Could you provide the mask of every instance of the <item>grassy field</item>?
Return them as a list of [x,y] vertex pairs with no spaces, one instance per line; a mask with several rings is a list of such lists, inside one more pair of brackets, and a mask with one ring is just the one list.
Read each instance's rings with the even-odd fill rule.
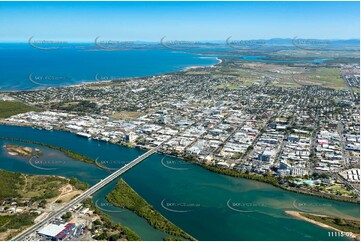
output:
[[[324,51],[310,51],[298,49],[293,49],[277,51],[277,52],[272,54],[271,57],[276,58],[284,58],[284,56],[292,56],[298,58],[314,58],[312,59],[319,58],[330,58],[330,60],[344,58],[352,58],[359,59],[360,56],[358,48],[350,48],[349,50],[341,51],[330,50]],[[314,47],[317,48],[317,46]]]
[[129,121],[129,120],[133,120],[145,114],[141,112],[129,112],[123,111],[125,112],[120,112],[114,113],[114,114],[110,116],[110,118],[115,119],[119,119]]
[[0,170],[0,200],[9,200],[19,198],[32,198],[33,201],[45,199],[49,199],[57,196],[60,194],[59,189],[63,186],[68,183],[68,180],[64,178],[53,176],[42,176],[28,175]]
[[23,113],[31,111],[39,111],[39,109],[35,108],[29,106],[16,101],[0,101],[0,118],[7,118],[13,115],[20,114],[18,113]]
[[20,195],[18,189],[20,187],[24,184],[25,184],[24,178],[22,177],[21,173],[14,173],[1,170],[0,171],[0,200],[7,200],[5,199],[20,197]]
[[19,193],[21,197],[30,198],[34,200],[38,200],[49,199],[60,195],[60,188],[68,183],[67,179],[51,176],[33,176],[23,175],[24,180],[25,184],[19,187]]
[[237,90],[241,88],[242,87],[241,85],[233,84],[221,84],[217,86],[217,88],[224,89],[233,90]]
[[214,87],[217,88],[235,90],[246,86],[250,86],[255,84],[277,86],[293,88],[296,87],[301,87],[304,85],[317,85],[329,88],[340,89],[345,89],[347,87],[341,75],[340,68],[338,67],[332,67],[326,63],[320,64],[306,63],[300,64],[288,63],[268,63],[247,61],[247,62],[234,59],[224,59],[229,64],[216,66],[211,73],[213,77],[229,77],[227,81]]
[[344,196],[348,196],[352,197],[354,194],[350,191],[346,189],[342,186],[338,184],[333,184],[335,185],[328,186],[321,190],[321,191],[324,190],[331,193],[338,195]]
[[[10,215],[0,216],[0,233],[6,232],[9,229],[20,229],[29,226],[33,224],[33,220],[35,219],[36,215],[27,213],[22,213],[24,214],[18,214]],[[11,237],[13,236],[8,236]],[[6,238],[9,239],[11,238]]]
[[327,68],[323,67],[321,68],[316,68],[309,71],[308,75],[311,82],[315,82],[315,84],[321,84],[322,86],[339,89],[340,88],[345,88],[347,87],[341,75],[340,70],[339,68]]
[[191,241],[195,239],[189,235],[164,217],[158,212],[141,197],[127,184],[124,180],[120,179],[117,184],[116,188],[110,193],[106,197],[107,200],[114,205],[119,207],[128,209],[134,212],[139,216],[142,217],[148,221],[150,225],[157,229],[169,234],[173,236],[179,236]]

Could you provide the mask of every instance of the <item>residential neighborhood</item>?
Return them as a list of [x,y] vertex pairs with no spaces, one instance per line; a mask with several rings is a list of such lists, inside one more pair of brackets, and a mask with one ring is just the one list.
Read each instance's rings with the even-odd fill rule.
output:
[[[286,88],[275,86],[254,85],[238,89],[207,88],[207,85],[216,86],[228,80],[224,78],[212,78],[202,75],[177,74],[156,76],[128,81],[116,81],[105,84],[98,83],[81,85],[72,87],[42,89],[33,91],[10,93],[6,98],[13,98],[40,107],[50,107],[50,111],[31,112],[14,115],[4,120],[6,124],[23,125],[50,130],[65,130],[83,137],[143,149],[150,149],[162,144],[161,153],[223,168],[273,176],[283,179],[289,177],[301,178],[308,177],[318,179],[316,174],[324,174],[345,189],[350,189],[348,183],[358,182],[351,176],[342,176],[344,170],[359,168],[360,149],[359,106],[354,100],[358,94],[350,95],[347,90],[338,90],[316,86],[307,86],[296,88]],[[290,179],[289,185],[300,186],[295,179]],[[97,99],[96,105],[88,101],[90,96]],[[78,110],[78,104],[82,109]]]

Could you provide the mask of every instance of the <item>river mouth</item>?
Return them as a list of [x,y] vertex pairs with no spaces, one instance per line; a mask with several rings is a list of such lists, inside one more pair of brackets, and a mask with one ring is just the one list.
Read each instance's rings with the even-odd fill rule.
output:
[[[199,240],[337,240],[346,238],[329,238],[326,230],[283,214],[285,210],[303,210],[311,212],[321,212],[329,215],[359,218],[359,205],[334,201],[288,192],[263,183],[239,178],[233,178],[213,173],[195,165],[189,164],[183,164],[180,160],[168,157],[166,162],[163,155],[155,154],[121,176],[132,188],[158,211],[172,222]],[[39,130],[26,127],[19,127],[0,125],[1,136],[41,142],[70,149],[95,159],[99,156],[101,160],[118,161],[131,160],[145,152],[139,150],[122,147],[104,142],[85,139],[68,132]],[[96,166],[75,161],[69,162],[72,166],[77,165],[77,170],[63,164],[58,164],[57,170],[43,170],[32,166],[22,159],[6,156],[2,150],[1,156],[0,169],[33,174],[55,174],[69,177],[73,176],[92,185],[110,173]],[[130,215],[122,217],[122,213],[108,212],[113,220],[131,228],[142,223]],[[94,195],[94,201],[101,199],[112,189],[112,183]],[[148,231],[144,231],[142,239],[147,240],[155,239],[155,235]],[[171,169],[164,164],[170,165],[188,169]],[[0,140],[1,147],[8,141]],[[264,233],[258,233],[261,227]]]

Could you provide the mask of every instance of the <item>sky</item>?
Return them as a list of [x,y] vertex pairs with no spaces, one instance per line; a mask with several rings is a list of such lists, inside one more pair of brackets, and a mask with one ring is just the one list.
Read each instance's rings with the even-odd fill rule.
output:
[[169,40],[178,40],[197,41],[224,40],[230,36],[235,39],[253,39],[292,38],[296,36],[300,38],[335,39],[359,39],[360,19],[360,2],[0,2],[0,42],[14,41],[19,42],[27,42],[32,35],[35,39],[92,42],[98,36],[106,40],[153,41],[158,42],[164,35]]

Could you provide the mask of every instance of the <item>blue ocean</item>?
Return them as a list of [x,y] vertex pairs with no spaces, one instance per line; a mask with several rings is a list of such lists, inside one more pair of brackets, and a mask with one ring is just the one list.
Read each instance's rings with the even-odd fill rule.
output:
[[176,50],[157,48],[146,48],[123,50],[104,50],[95,48],[90,44],[75,45],[52,50],[43,50],[35,48],[26,43],[0,43],[0,91],[30,90],[42,88],[72,85],[88,82],[113,80],[123,78],[150,76],[177,71],[193,66],[208,66],[218,63],[216,57],[208,57]]

